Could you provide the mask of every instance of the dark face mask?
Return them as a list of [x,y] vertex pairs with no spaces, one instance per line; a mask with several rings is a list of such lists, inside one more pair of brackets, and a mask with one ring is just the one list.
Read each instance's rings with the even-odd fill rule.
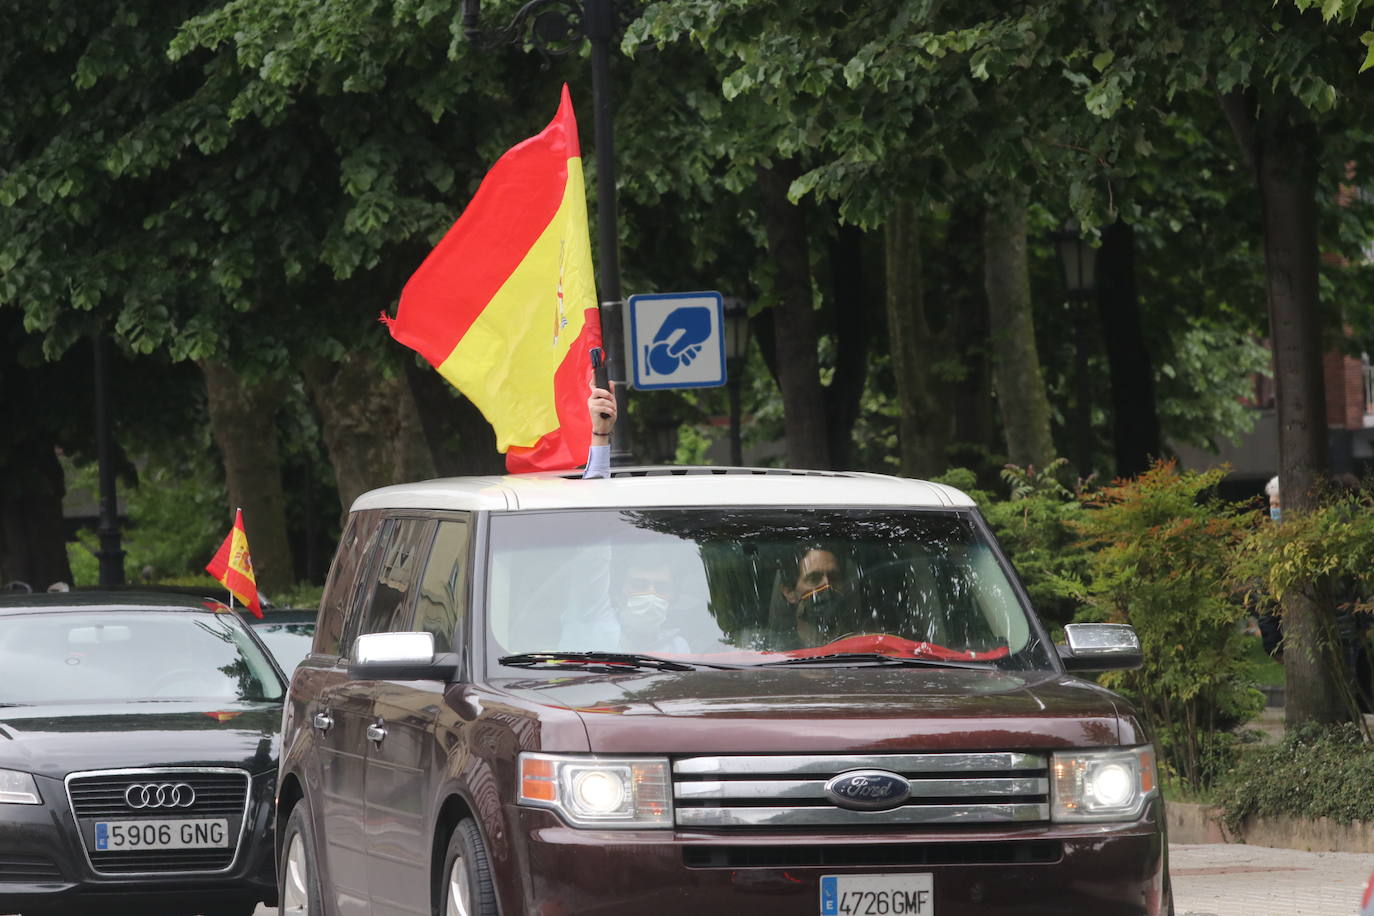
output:
[[797,602],[797,617],[812,625],[821,636],[837,636],[846,632],[843,617],[845,595],[837,589],[828,585],[823,585],[804,595]]

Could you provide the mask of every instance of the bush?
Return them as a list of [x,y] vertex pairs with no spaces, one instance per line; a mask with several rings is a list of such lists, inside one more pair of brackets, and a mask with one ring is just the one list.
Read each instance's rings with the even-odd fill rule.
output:
[[1001,475],[1010,488],[1010,499],[1000,499],[990,492],[977,490],[974,471],[956,467],[935,480],[965,491],[975,500],[1019,574],[1039,617],[1053,628],[1072,621],[1082,604],[1080,584],[1087,574],[1087,553],[1077,546],[1078,535],[1072,524],[1084,511],[1075,493],[1055,480],[1054,473],[1067,463],[1059,458],[1042,472],[1008,466]]
[[1308,818],[1326,817],[1343,824],[1359,821],[1374,822],[1374,794],[1368,790],[1374,783],[1374,746],[1365,740],[1358,726],[1348,723],[1334,726],[1307,725],[1287,734],[1278,744],[1247,750],[1229,775],[1218,784],[1214,799],[1223,808],[1223,821],[1228,828],[1236,832],[1247,818],[1284,815]]
[[1135,698],[1154,735],[1166,776],[1182,779],[1193,792],[1205,789],[1232,764],[1240,740],[1228,730],[1259,713],[1264,697],[1250,685],[1240,624],[1246,615],[1243,604],[1232,596],[1229,586],[1232,555],[1250,527],[1251,517],[1237,506],[1208,497],[1225,471],[1179,472],[1173,463],[1159,463],[1137,478],[1105,488],[1087,504],[1090,509],[1073,522],[1089,551],[1086,601],[1079,619],[1130,623],[1140,637],[1144,662],[1140,670],[1103,675],[1103,682]]

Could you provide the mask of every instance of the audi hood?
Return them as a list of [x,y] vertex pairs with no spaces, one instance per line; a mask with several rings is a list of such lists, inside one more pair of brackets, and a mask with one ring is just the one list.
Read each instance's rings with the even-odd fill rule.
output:
[[57,779],[78,771],[157,766],[227,766],[244,768],[255,774],[276,770],[282,704],[278,702],[217,703],[188,701],[108,704],[0,706],[0,769],[18,770]]

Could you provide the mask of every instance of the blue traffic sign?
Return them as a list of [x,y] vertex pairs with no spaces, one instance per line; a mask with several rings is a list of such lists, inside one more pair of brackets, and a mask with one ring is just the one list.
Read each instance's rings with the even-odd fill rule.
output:
[[666,389],[722,386],[726,380],[723,323],[723,300],[720,292],[699,292],[631,295],[628,300],[629,334],[633,387],[637,389]]

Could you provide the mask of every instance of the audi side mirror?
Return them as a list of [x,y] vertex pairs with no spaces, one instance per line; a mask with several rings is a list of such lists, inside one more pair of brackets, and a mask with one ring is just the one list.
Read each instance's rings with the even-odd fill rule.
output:
[[459,660],[457,653],[435,653],[433,634],[426,632],[397,632],[360,635],[354,642],[353,657],[348,666],[348,677],[357,680],[429,680],[450,681],[457,675]]
[[1069,624],[1064,627],[1066,645],[1056,646],[1065,670],[1079,672],[1134,669],[1144,664],[1139,638],[1133,627],[1123,624],[1094,623],[1090,624]]

